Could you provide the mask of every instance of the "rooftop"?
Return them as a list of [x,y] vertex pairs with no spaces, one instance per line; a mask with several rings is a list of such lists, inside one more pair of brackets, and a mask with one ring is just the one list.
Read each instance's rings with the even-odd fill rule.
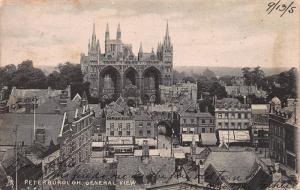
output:
[[[1,128],[0,137],[0,145],[15,145],[15,134],[14,130],[15,130],[17,125],[17,138],[19,142],[24,142],[24,145],[30,145],[33,137],[33,127],[34,119],[33,114],[5,113],[7,114],[0,114],[0,124]],[[45,141],[44,145],[48,146],[52,139],[56,145],[57,143],[57,139],[63,119],[63,115],[51,114],[36,114],[36,128],[41,128],[41,127],[45,129]]]
[[[208,157],[205,163],[205,168],[206,168],[210,165],[211,165],[219,172],[223,172],[222,175],[224,176],[228,176],[227,181],[230,183],[244,183],[251,177],[252,173],[258,170],[259,168],[257,163],[256,160],[257,159],[254,153],[249,151],[239,152],[224,151],[220,151],[218,152],[211,152]],[[235,177],[239,175],[239,181],[237,182],[233,180],[234,175]]]

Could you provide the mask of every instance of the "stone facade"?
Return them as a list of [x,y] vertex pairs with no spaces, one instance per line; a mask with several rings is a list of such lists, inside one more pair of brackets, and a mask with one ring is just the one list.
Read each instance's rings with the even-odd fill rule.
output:
[[296,152],[297,148],[297,122],[296,118],[297,114],[296,110],[297,106],[297,101],[292,99],[288,100],[288,106],[281,109],[281,103],[279,99],[275,97],[271,100],[269,119],[269,135],[270,141],[269,145],[270,151],[270,157],[276,161],[296,171],[297,171],[297,156]]
[[187,109],[180,113],[180,134],[185,134],[189,133],[193,134],[210,133],[214,133],[215,131],[215,117],[212,115],[206,110],[205,112],[201,112],[198,105],[196,104],[191,104]]
[[[153,49],[150,53],[143,52],[142,44],[141,43],[137,57],[132,51],[132,44],[123,44],[121,37],[121,32],[120,25],[118,25],[116,39],[111,39],[108,25],[107,23],[105,35],[105,52],[101,53],[99,40],[97,38],[95,32],[95,26],[94,24],[92,38],[88,46],[88,55],[81,54],[80,62],[82,71],[84,75],[84,80],[90,82],[90,94],[94,97],[101,99],[99,100],[115,99],[121,95],[126,98],[124,95],[126,86],[130,85],[134,85],[137,89],[133,92],[133,96],[138,96],[143,103],[152,102],[159,102],[159,85],[171,86],[173,82],[173,46],[169,35],[168,24],[167,25],[166,32],[163,43],[158,43],[156,53]],[[130,93],[128,96],[131,97]]]
[[251,108],[249,104],[241,104],[237,99],[231,98],[224,98],[224,99],[216,101],[215,109],[216,127],[218,129],[246,129],[250,127],[251,121]]
[[189,82],[185,83],[180,83],[170,86],[159,85],[160,93],[160,99],[162,103],[179,102],[189,101],[190,102],[196,102],[197,100],[197,85],[196,83],[192,83]]

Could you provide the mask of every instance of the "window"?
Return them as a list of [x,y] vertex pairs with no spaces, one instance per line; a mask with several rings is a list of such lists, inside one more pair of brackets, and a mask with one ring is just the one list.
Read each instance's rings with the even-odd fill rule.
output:
[[143,131],[141,129],[139,132],[139,136],[143,136]]
[[130,123],[127,123],[126,126],[126,130],[130,130]]
[[228,122],[225,122],[225,128],[228,128]]
[[245,119],[249,118],[248,117],[248,114],[246,112],[245,114]]
[[213,133],[213,129],[211,127],[210,129],[210,133]]
[[241,119],[241,113],[238,113],[238,119]]
[[202,133],[205,133],[205,128],[202,128]]
[[191,123],[193,124],[194,123],[194,119],[191,119]]
[[147,136],[150,136],[151,135],[151,131],[149,130],[147,130]]
[[114,136],[114,131],[110,131],[110,136]]
[[218,124],[219,129],[220,128],[222,128],[222,123],[220,121]]
[[185,124],[186,123],[186,119],[183,119],[183,123]]
[[225,113],[225,118],[228,118],[228,113]]
[[126,134],[128,136],[130,136],[130,131],[127,131]]
[[118,126],[118,131],[121,131],[122,129],[122,123],[119,123]]
[[248,122],[246,122],[244,123],[245,127],[248,127]]
[[122,136],[122,131],[118,131],[118,135],[121,136]]
[[151,127],[151,123],[149,121],[147,124],[147,127]]
[[143,127],[143,123],[139,123],[139,127]]
[[213,120],[211,118],[210,123],[213,124]]
[[190,133],[192,133],[196,130],[194,128],[190,128]]
[[113,131],[114,129],[114,123],[110,123],[110,130]]
[[205,122],[204,118],[203,120],[202,118],[202,124],[206,123]]
[[235,113],[231,113],[231,118],[235,118]]
[[232,121],[231,125],[234,129],[235,127],[235,123],[233,122]]
[[238,126],[238,128],[241,128],[241,123],[239,121]]
[[218,118],[222,118],[222,114],[220,112],[218,115]]

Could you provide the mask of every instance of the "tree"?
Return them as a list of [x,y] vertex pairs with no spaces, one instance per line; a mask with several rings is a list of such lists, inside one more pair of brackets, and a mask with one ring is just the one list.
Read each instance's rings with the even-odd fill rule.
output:
[[36,89],[43,89],[47,88],[47,84],[46,83],[47,79],[45,75],[41,69],[35,68],[33,66],[33,62],[30,60],[26,60],[19,64],[16,71],[12,74],[12,78],[11,81],[12,85],[18,87],[16,88],[31,89],[29,88]]
[[53,89],[62,89],[66,88],[67,84],[67,82],[63,76],[57,71],[53,71],[52,73],[48,75],[47,83],[49,87],[50,86]]
[[196,81],[193,77],[189,76],[185,77],[183,79],[184,82],[188,82],[195,83]]
[[80,64],[74,64],[67,62],[63,64],[59,64],[58,67],[57,67],[62,77],[63,76],[65,79],[67,84],[76,83],[82,83],[83,81],[83,75],[81,69]]
[[209,78],[208,79],[212,78],[216,78],[216,77],[215,73],[207,68],[205,69],[207,70],[204,70],[202,75],[205,77]]
[[217,96],[218,99],[221,99],[227,97],[227,93],[224,86],[221,85],[217,82],[212,82],[214,83],[210,86],[209,90],[210,96]]
[[249,67],[246,67],[242,68],[243,77],[245,78],[245,84],[247,85],[251,85],[252,81],[251,69]]

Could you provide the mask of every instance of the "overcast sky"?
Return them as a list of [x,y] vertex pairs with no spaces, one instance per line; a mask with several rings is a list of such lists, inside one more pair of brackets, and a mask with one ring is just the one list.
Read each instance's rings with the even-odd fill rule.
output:
[[[91,38],[93,21],[96,25],[96,34],[100,41],[101,49],[104,53],[104,35],[106,23],[109,23],[111,37],[115,38],[117,25],[120,22],[123,42],[132,44],[136,55],[141,41],[144,51],[151,51],[152,47],[156,50],[158,41],[162,41],[165,33],[167,19],[169,23],[169,30],[174,49],[174,66],[248,66],[253,67],[259,65],[263,67],[290,67],[299,65],[299,11],[300,5],[296,4],[296,11],[292,14],[286,13],[282,18],[279,13],[274,11],[269,16],[266,12],[267,4],[273,0],[199,0],[195,1],[189,0],[184,1],[180,0],[149,1],[127,0],[112,1],[104,0],[91,1],[85,0],[69,1],[57,0],[13,1],[2,1],[0,30],[1,54],[0,65],[13,64],[18,64],[27,59],[31,59],[36,66],[47,65],[56,65],[67,61],[79,63],[81,52],[87,53],[88,39]],[[283,0],[280,2],[293,2],[289,0]]]

